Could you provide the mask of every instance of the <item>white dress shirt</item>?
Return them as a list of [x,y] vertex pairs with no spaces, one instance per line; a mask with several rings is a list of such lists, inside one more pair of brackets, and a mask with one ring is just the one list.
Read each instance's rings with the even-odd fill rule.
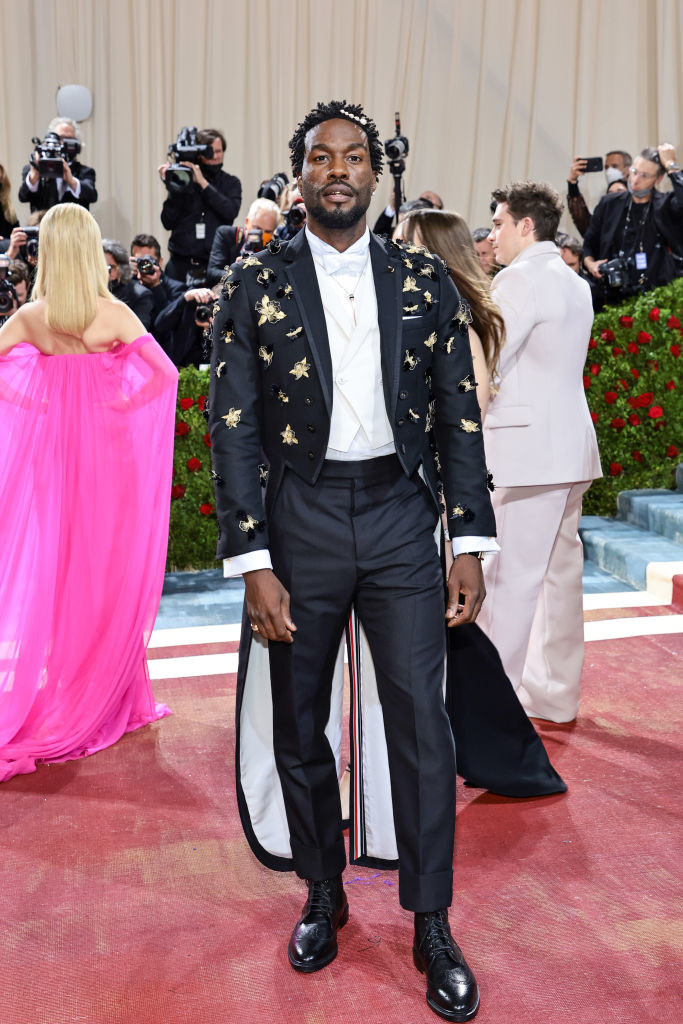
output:
[[[61,200],[66,192],[69,191],[73,194],[75,198],[79,198],[81,191],[81,183],[79,179],[74,178],[75,186],[66,186],[62,177],[57,177],[56,181],[59,199]],[[25,182],[28,188],[32,193],[36,193],[39,187],[40,179],[35,184],[31,183],[29,176],[30,172],[26,175]]]

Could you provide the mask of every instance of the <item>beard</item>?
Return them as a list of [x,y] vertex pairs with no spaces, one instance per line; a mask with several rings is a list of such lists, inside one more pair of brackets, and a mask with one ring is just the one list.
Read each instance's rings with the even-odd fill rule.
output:
[[369,185],[366,189],[354,190],[355,202],[348,208],[344,209],[340,208],[328,209],[323,206],[321,199],[322,190],[318,191],[310,202],[304,194],[304,202],[308,216],[324,227],[330,229],[347,229],[356,225],[363,217],[369,207],[373,191]]

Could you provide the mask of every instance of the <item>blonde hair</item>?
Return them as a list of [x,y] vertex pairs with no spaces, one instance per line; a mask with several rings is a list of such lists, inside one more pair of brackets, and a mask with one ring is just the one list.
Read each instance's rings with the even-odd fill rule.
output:
[[52,207],[45,215],[40,224],[39,247],[36,277],[32,298],[46,301],[48,325],[55,331],[80,336],[95,317],[98,298],[113,299],[108,287],[108,270],[103,250],[100,229],[90,213],[75,203],[63,203]]
[[10,224],[14,224],[17,220],[16,213],[10,197],[11,185],[8,175],[3,166],[0,163],[0,208],[5,218]]
[[417,210],[409,213],[402,223],[404,240],[413,242],[417,231],[422,245],[446,261],[450,275],[460,293],[470,306],[473,319],[473,327],[481,339],[490,379],[493,380],[500,350],[505,338],[504,322],[501,313],[490,295],[490,281],[481,268],[469,228],[464,218],[455,212],[431,210]]

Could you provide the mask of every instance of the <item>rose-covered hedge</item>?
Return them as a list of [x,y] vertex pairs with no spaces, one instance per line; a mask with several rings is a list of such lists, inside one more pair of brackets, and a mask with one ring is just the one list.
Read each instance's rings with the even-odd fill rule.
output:
[[628,300],[618,307],[607,308],[595,317],[584,375],[584,387],[598,439],[604,477],[592,485],[584,500],[584,512],[588,514],[616,515],[618,493],[623,490],[673,487],[676,464],[681,461],[683,409],[680,374],[683,363],[680,357],[683,344],[683,277],[670,284]]
[[[617,494],[620,490],[674,486],[674,474],[682,449],[683,400],[680,372],[683,343],[683,277],[669,285],[631,299],[619,307],[606,309],[595,317],[584,376],[587,399],[595,425],[605,477],[591,486],[584,500],[584,513],[615,515]],[[217,533],[211,467],[210,441],[203,412],[209,385],[209,374],[191,367],[182,369],[179,380],[167,569],[214,568]]]

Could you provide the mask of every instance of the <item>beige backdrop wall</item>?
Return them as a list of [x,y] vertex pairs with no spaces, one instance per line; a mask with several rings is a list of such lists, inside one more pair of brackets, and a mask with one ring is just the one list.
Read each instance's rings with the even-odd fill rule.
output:
[[[136,231],[151,231],[164,238],[158,215],[165,192],[155,170],[182,124],[221,127],[230,141],[225,167],[242,179],[244,193],[242,216],[261,179],[288,166],[287,140],[298,120],[317,99],[336,97],[363,102],[387,138],[393,131],[393,112],[398,109],[411,145],[406,182],[408,196],[433,187],[474,226],[488,223],[489,189],[521,175],[548,180],[563,189],[572,154],[601,155],[609,148],[636,150],[663,140],[683,144],[683,13],[681,0],[343,0],[47,0],[0,0],[0,161],[11,175],[15,197],[32,135],[42,133],[55,112],[55,93],[60,84],[86,84],[94,95],[94,114],[82,125],[87,145],[83,159],[96,168],[100,201],[92,208],[104,232],[127,243]],[[605,181],[599,173],[584,180],[590,203],[598,199]],[[391,190],[388,177],[377,192],[376,213]],[[29,208],[17,206],[22,223]]]

